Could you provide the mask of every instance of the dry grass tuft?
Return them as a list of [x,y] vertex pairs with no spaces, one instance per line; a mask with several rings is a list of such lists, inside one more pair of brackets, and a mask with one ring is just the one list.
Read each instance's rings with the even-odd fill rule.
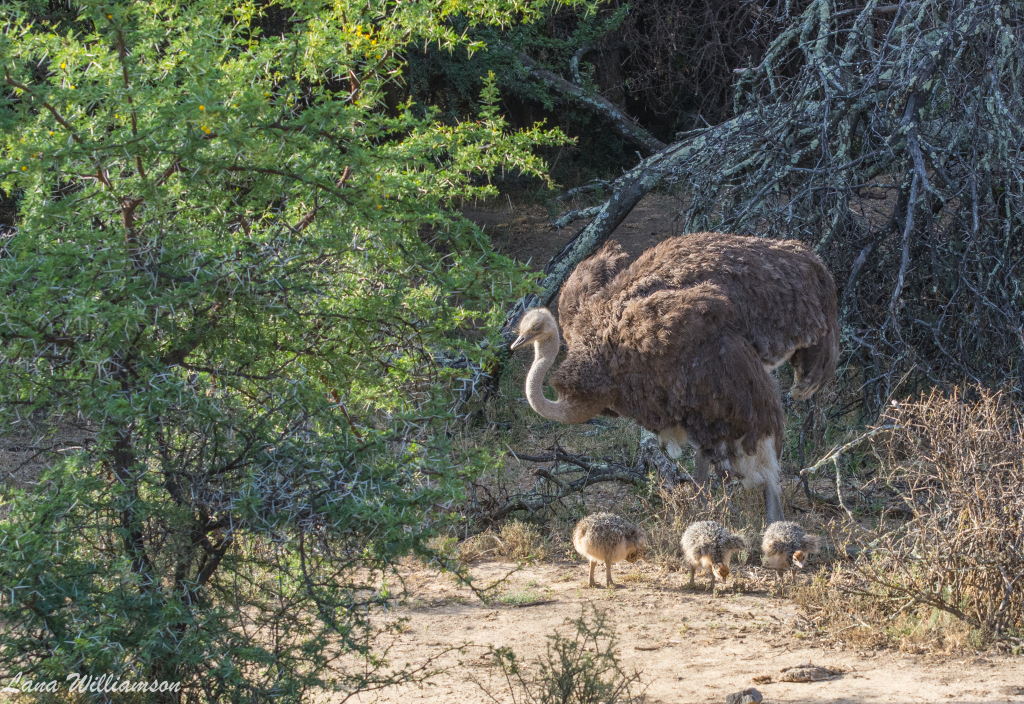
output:
[[459,560],[467,564],[486,558],[494,559],[499,558],[520,562],[529,562],[543,560],[549,553],[547,540],[537,526],[517,520],[511,520],[502,524],[497,531],[489,530],[470,537],[459,544],[457,550]]

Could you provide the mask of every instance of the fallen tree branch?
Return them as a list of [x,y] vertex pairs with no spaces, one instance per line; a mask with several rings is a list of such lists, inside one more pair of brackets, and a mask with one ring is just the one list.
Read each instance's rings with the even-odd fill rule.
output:
[[838,459],[846,452],[850,449],[858,445],[865,440],[881,432],[891,430],[898,429],[902,427],[894,424],[888,424],[875,427],[844,444],[834,448],[823,457],[813,464],[797,472],[801,477],[815,472],[829,462],[837,463]]
[[582,219],[594,216],[600,211],[602,206],[597,205],[590,207],[569,211],[552,221],[552,225],[558,229],[564,228],[573,222]]
[[[728,145],[730,150],[747,150],[759,137],[756,131],[762,120],[761,115],[745,114],[716,126],[687,133],[681,141],[672,144],[645,159],[610,184],[611,195],[595,212],[593,219],[562,248],[546,265],[540,293],[524,296],[509,310],[502,333],[509,342],[515,337],[514,331],[519,318],[530,307],[551,305],[565,281],[578,264],[592,254],[626,218],[638,202],[668,176],[683,178],[689,173],[707,169],[709,164],[721,159],[721,146]],[[799,115],[812,113],[816,106],[809,103],[795,112],[794,119]]]
[[[577,83],[570,82],[553,72],[539,65],[537,61],[523,52],[519,52],[515,55],[531,76],[537,79],[564,96],[576,101],[581,102],[605,116],[620,135],[639,146],[648,154],[663,150],[666,145],[629,116],[620,108],[604,97],[593,93]],[[578,57],[574,57],[575,65],[578,66]]]
[[568,200],[576,196],[593,191],[608,189],[612,185],[610,181],[602,179],[596,179],[585,184],[569,189],[557,196],[557,200],[562,201]]

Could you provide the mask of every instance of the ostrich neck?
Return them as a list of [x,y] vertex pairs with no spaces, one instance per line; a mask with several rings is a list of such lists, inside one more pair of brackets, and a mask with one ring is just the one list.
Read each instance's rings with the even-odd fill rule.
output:
[[582,423],[596,415],[596,411],[585,405],[574,404],[563,398],[553,401],[545,397],[543,390],[544,379],[556,359],[560,344],[559,336],[553,336],[545,340],[534,341],[534,351],[535,357],[527,376],[525,389],[528,402],[535,412],[548,419],[563,423]]

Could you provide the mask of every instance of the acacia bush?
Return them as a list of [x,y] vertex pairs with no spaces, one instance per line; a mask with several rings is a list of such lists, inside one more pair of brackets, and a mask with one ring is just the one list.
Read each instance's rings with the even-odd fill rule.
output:
[[5,507],[0,530],[0,679],[63,680],[69,674],[181,682],[173,701],[304,701],[315,688],[351,693],[412,674],[384,669],[369,613],[398,594],[388,576],[402,554],[436,558],[428,543],[461,497],[463,478],[491,462],[486,453],[452,447],[450,429],[470,364],[487,365],[494,341],[474,329],[496,330],[509,296],[529,285],[527,276],[457,212],[457,200],[494,194],[487,175],[500,167],[543,178],[544,166],[533,148],[564,141],[556,130],[511,131],[498,113],[496,90],[485,79],[481,107],[472,118],[446,125],[429,108],[391,101],[409,45],[465,46],[463,27],[533,19],[548,5],[510,0],[469,0],[443,3],[305,2],[238,3],[219,1],[125,3],[21,1],[4,10],[0,40],[0,189],[15,209],[12,228],[0,233],[0,427],[18,434],[18,451],[43,466],[33,486],[0,485]]

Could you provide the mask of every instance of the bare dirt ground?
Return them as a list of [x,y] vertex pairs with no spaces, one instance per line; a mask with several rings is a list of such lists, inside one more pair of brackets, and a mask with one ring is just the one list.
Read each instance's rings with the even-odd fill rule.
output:
[[[496,201],[484,207],[466,207],[463,213],[486,230],[499,250],[541,269],[587,221],[583,219],[559,230],[551,224],[552,217],[542,206]],[[634,256],[667,237],[683,234],[679,213],[682,206],[682,200],[663,193],[653,193],[641,200],[612,235]],[[566,204],[566,210],[581,206]]]
[[[515,571],[498,590],[507,598],[486,604],[452,580],[422,570],[408,576],[413,600],[394,615],[407,620],[403,632],[396,636],[389,658],[395,664],[418,664],[452,646],[467,645],[466,650],[441,657],[438,664],[449,669],[424,683],[361,696],[353,701],[387,704],[492,702],[484,687],[501,702],[513,701],[486,647],[510,647],[524,661],[544,652],[546,638],[590,603],[609,614],[618,638],[620,655],[628,668],[641,669],[647,704],[700,704],[724,701],[729,694],[754,686],[764,695],[764,702],[823,704],[945,702],[968,704],[1024,702],[1024,659],[1001,656],[938,657],[902,654],[890,651],[854,651],[828,645],[815,636],[785,592],[772,594],[762,568],[750,567],[738,569],[740,591],[728,587],[713,599],[699,576],[696,592],[687,588],[687,571],[670,572],[651,564],[617,565],[614,573],[618,589],[588,589],[586,565],[562,561],[537,564]],[[812,682],[781,682],[783,669],[808,663],[842,673],[831,680]],[[473,568],[474,577],[483,583],[499,580],[516,567],[509,562],[487,562]],[[539,603],[528,606],[510,605],[511,597]]]

